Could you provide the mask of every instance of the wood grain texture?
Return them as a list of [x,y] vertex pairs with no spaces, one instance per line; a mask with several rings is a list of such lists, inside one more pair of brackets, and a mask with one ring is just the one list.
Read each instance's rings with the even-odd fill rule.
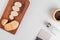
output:
[[[17,12],[20,14],[16,17],[15,18],[14,20],[18,21],[20,24],[26,11],[30,3],[29,0],[9,0],[9,1],[4,12],[0,21],[1,23],[2,19],[8,19],[10,21],[8,23],[12,21],[12,20],[9,19],[10,12],[12,11],[12,6],[13,6],[15,2],[21,2],[22,4],[21,11]],[[15,34],[18,28],[16,29],[11,31],[7,31],[8,32],[13,33],[11,34]],[[6,31],[7,30],[5,30],[3,25],[0,23],[1,24],[0,27],[4,30]]]

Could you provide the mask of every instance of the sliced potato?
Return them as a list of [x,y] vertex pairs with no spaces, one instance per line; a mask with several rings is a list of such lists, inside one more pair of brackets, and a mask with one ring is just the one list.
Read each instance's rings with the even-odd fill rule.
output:
[[18,22],[14,20],[14,21],[11,22],[5,25],[4,27],[6,31],[10,31],[14,30],[18,27],[19,23],[20,22]]
[[20,11],[20,8],[16,6],[14,6],[12,7],[13,11]]
[[13,20],[15,18],[11,15],[9,15],[10,20]]
[[22,7],[22,4],[19,2],[15,2],[15,6],[20,7]]
[[14,16],[18,16],[18,12],[14,11],[11,11],[11,15]]

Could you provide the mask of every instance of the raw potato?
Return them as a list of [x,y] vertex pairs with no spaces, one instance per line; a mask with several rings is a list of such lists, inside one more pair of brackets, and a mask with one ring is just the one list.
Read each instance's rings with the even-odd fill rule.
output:
[[19,7],[15,6],[12,7],[13,11],[20,11]]
[[11,11],[11,15],[14,16],[18,16],[18,12],[14,11]]
[[3,26],[9,21],[7,19],[3,19],[1,22],[1,23]]
[[15,2],[15,6],[20,7],[22,7],[22,4],[19,2]]
[[9,15],[10,20],[13,20],[15,18],[11,15]]
[[18,27],[19,23],[20,22],[18,22],[14,20],[14,21],[11,22],[5,25],[4,27],[6,31],[10,31],[14,30]]

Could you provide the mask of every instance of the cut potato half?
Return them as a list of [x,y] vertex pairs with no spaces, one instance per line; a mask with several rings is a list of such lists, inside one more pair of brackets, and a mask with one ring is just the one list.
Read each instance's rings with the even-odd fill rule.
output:
[[14,21],[11,22],[5,25],[4,27],[6,31],[10,31],[14,30],[18,27],[19,23],[20,22],[18,22],[14,20]]
[[1,23],[3,26],[9,21],[7,19],[3,19],[1,22]]

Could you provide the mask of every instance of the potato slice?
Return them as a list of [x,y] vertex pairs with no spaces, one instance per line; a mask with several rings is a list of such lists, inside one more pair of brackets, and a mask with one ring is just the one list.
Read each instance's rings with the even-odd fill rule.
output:
[[14,18],[14,16],[10,15],[9,16],[10,20],[13,20]]
[[11,15],[14,16],[18,16],[18,12],[14,11],[11,11]]
[[1,23],[3,26],[9,21],[7,19],[3,19],[1,22]]
[[20,7],[22,7],[22,4],[19,2],[15,2],[15,6]]
[[16,6],[14,6],[12,7],[13,11],[20,11],[20,8]]
[[6,31],[10,31],[14,30],[18,27],[19,23],[19,22],[14,20],[14,21],[11,22],[5,25],[4,27]]

